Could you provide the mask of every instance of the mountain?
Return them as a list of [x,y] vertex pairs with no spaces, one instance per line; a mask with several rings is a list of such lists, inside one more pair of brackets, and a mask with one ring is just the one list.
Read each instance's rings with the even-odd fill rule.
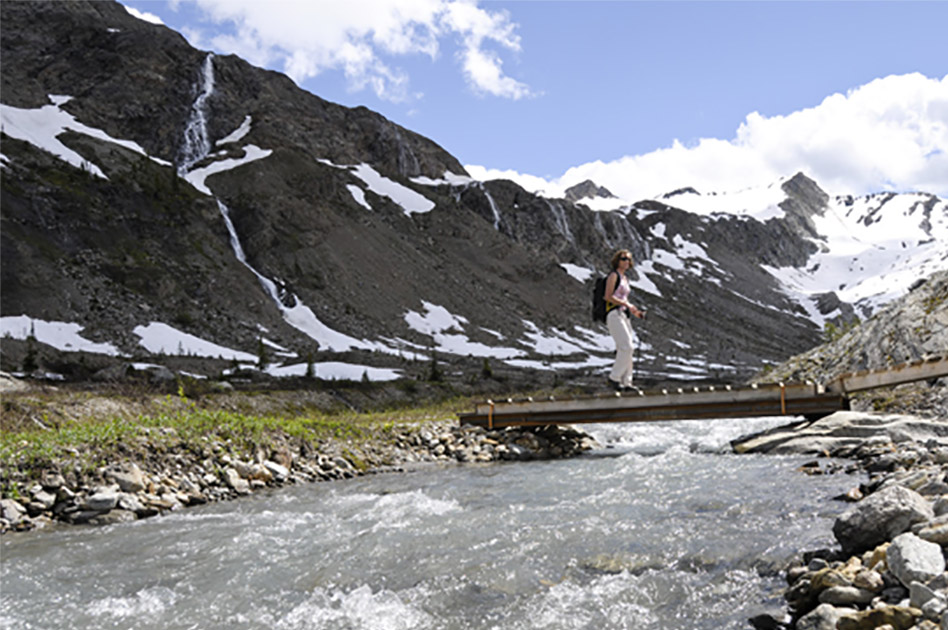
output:
[[564,198],[575,203],[587,198],[592,199],[600,198],[605,199],[613,199],[617,198],[605,187],[599,186],[590,180],[586,180],[578,184],[566,189],[564,194]]
[[297,87],[286,77],[231,57],[197,51],[173,30],[135,19],[117,2],[0,2],[2,77],[0,84],[0,318],[3,370],[21,370],[29,364],[80,378],[114,363],[155,364],[212,376],[238,365],[261,363],[270,374],[380,380],[422,376],[437,358],[451,380],[516,377],[537,385],[562,378],[600,381],[614,349],[606,328],[590,321],[591,284],[617,248],[629,249],[636,259],[635,298],[650,314],[635,325],[640,341],[636,360],[643,381],[695,380],[738,381],[820,343],[825,322],[843,323],[869,314],[924,274],[946,268],[946,203],[931,195],[878,195],[857,199],[832,197],[801,173],[763,189],[730,194],[701,194],[691,189],[603,212],[583,203],[538,196],[507,180],[475,182],[445,148],[368,110],[335,105]]
[[769,381],[802,381],[827,382],[837,375],[865,370],[879,370],[931,356],[942,356],[948,353],[948,271],[940,271],[914,284],[907,294],[886,304],[864,322],[847,330],[839,330],[831,341],[798,355],[768,371],[761,379]]

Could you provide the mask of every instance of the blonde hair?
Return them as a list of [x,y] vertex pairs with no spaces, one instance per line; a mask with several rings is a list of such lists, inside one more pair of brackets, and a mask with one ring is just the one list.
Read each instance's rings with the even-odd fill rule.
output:
[[613,269],[617,269],[619,263],[619,259],[624,256],[626,256],[630,259],[630,263],[635,264],[631,254],[628,250],[623,249],[617,251],[612,257],[611,261],[611,265]]

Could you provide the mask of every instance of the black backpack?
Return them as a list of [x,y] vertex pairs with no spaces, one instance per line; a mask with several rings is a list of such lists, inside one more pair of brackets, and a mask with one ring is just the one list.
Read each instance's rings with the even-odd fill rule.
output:
[[592,299],[592,319],[595,321],[605,323],[607,312],[607,304],[604,298],[607,278],[616,271],[612,271],[608,274],[597,278],[594,284]]

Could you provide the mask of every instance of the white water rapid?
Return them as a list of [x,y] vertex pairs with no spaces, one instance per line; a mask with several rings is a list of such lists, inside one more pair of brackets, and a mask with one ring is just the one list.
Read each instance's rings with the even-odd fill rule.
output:
[[165,516],[100,528],[74,526],[5,535],[0,540],[0,626],[14,630],[36,628],[111,629],[294,630],[572,630],[747,630],[749,617],[784,609],[782,567],[799,552],[833,545],[832,523],[846,504],[830,499],[862,481],[847,475],[808,476],[797,470],[808,458],[729,454],[728,440],[783,422],[772,419],[589,426],[600,442],[613,446],[576,459],[481,465],[426,466],[407,473],[372,475],[345,481],[298,485],[229,502],[189,508]]

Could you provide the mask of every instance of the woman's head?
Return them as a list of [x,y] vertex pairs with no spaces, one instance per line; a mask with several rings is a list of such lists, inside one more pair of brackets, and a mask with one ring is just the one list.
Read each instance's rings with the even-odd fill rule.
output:
[[628,250],[623,249],[617,251],[613,256],[611,260],[611,264],[613,269],[618,269],[620,265],[623,261],[628,261],[628,266],[631,267],[634,261],[633,260],[631,254]]

